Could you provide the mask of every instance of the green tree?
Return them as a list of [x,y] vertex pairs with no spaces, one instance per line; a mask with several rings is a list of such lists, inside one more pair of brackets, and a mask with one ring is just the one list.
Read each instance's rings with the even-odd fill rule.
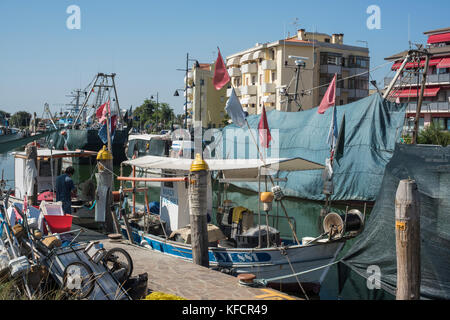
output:
[[433,122],[424,129],[419,132],[418,141],[416,141],[420,144],[426,144],[441,145],[445,147],[445,146],[450,145],[450,132],[446,131],[443,131],[443,129],[440,125]]
[[2,110],[0,110],[0,119],[10,118],[8,117],[10,117],[10,113],[6,112]]
[[10,121],[11,125],[16,127],[23,128],[29,126],[32,116],[31,114],[25,111],[19,111],[15,113],[14,113],[11,118]]
[[148,128],[153,132],[166,128],[169,128],[172,123],[175,117],[173,110],[167,103],[157,103],[153,100],[146,99],[142,105],[136,108],[133,112],[133,126],[136,128],[147,129]]

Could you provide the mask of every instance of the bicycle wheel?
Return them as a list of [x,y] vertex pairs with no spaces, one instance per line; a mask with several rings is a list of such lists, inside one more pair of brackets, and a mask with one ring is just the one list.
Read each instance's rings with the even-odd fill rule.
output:
[[80,261],[69,263],[64,270],[63,277],[63,289],[78,299],[83,299],[89,296],[93,290],[95,286],[95,279],[94,274],[90,266],[85,263]]
[[132,273],[133,269],[133,265],[132,260],[129,254],[124,249],[120,248],[112,248],[107,252],[105,256],[104,261],[107,267],[110,272],[114,272],[124,268],[125,272],[124,276],[120,279],[117,279],[121,282],[124,282],[129,279]]

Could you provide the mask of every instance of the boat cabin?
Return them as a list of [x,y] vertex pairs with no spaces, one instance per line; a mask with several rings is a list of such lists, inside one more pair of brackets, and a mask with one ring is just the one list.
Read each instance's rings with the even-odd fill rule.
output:
[[[221,172],[221,177],[220,182],[247,181],[257,181],[261,177],[261,173],[265,170],[266,175],[280,171],[323,169],[322,165],[299,158],[293,158],[291,159],[268,159],[264,162],[258,159],[210,159],[206,160],[210,171],[216,171]],[[160,217],[166,224],[166,231],[169,233],[185,227],[190,223],[189,208],[189,198],[188,191],[189,185],[187,181],[162,181],[160,192]],[[192,163],[192,159],[182,158],[178,158],[150,156],[145,156],[136,159],[123,162],[124,165],[128,165],[143,169],[158,169],[162,170],[161,178],[179,177],[187,177]],[[207,214],[212,218],[212,194],[211,175],[208,179],[207,196]],[[231,232],[232,218],[233,213],[227,211],[224,218],[220,219],[225,227],[231,227],[227,230]],[[245,212],[240,212],[241,220],[245,221]],[[142,177],[142,182],[146,179]]]
[[[97,156],[97,152],[81,150],[70,151],[43,149],[38,148],[38,152],[36,170],[38,189],[38,194],[46,191],[53,190],[55,185],[56,179],[63,171],[67,167],[72,165],[72,158],[77,157]],[[23,150],[22,152],[14,152],[14,165],[15,187],[14,194],[16,198],[23,199],[26,193],[27,181],[27,161],[26,154]]]
[[134,135],[129,135],[128,140],[127,152],[126,153],[128,159],[136,158],[148,155],[159,156],[168,156],[171,145],[170,135],[164,134],[165,135],[151,134],[136,134]]

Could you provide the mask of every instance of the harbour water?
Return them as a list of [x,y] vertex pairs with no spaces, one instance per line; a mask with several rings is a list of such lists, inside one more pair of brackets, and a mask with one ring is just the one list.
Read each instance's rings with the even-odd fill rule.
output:
[[[336,265],[332,265],[325,279],[320,292],[320,299],[336,300],[337,299],[351,299],[390,300],[396,298],[381,289],[369,289],[366,283],[366,279],[352,272],[339,293],[339,286],[338,269]],[[307,236],[314,237],[320,235],[319,216],[323,203],[291,198],[287,198],[283,202],[287,210],[289,216],[295,219],[296,232],[299,238]],[[227,192],[227,198],[240,205],[256,211],[258,203],[256,193],[231,186]],[[0,167],[3,171],[3,177],[6,181],[8,187],[14,188],[14,159],[12,153],[0,154]],[[270,214],[281,218],[271,217],[269,222],[280,230],[281,237],[291,239],[291,232],[288,224],[281,209],[277,210],[277,206],[275,203]],[[89,165],[74,165],[75,171],[73,178],[75,185],[92,177],[95,164]],[[149,187],[149,201],[159,201],[159,187]],[[343,257],[354,241],[354,239],[350,239],[345,245],[339,257]],[[136,199],[137,206],[143,206],[144,202],[144,197],[143,193],[138,193]],[[345,212],[345,206],[341,205],[332,206],[332,210],[336,212]],[[120,166],[114,166],[115,175],[119,175],[120,170]],[[131,172],[130,168],[124,167],[124,175],[129,175]],[[218,201],[213,191],[213,208]],[[119,182],[115,178],[115,189],[118,190],[119,186]],[[350,208],[355,208],[363,211],[362,207],[353,206]],[[368,208],[366,220],[370,214],[370,210]]]

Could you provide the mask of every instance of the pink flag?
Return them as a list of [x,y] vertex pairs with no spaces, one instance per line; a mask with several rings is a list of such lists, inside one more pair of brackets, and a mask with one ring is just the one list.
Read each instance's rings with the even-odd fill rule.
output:
[[217,59],[215,65],[214,75],[213,80],[213,84],[216,89],[216,90],[220,90],[224,85],[230,81],[230,78],[219,50]]
[[[106,120],[107,113],[108,114],[110,114],[110,101],[108,100],[107,102],[103,104],[97,109],[96,114],[97,118],[99,118],[99,122],[102,123]],[[108,108],[105,108],[106,107]]]
[[272,138],[271,137],[265,110],[265,107],[263,106],[262,112],[260,120],[258,127],[259,132],[259,136],[260,142],[262,147],[267,148],[269,147],[269,144]]
[[327,108],[334,105],[335,103],[336,83],[336,77],[337,75],[335,74],[332,81],[329,86],[322,100],[318,109],[318,114],[323,114]]

